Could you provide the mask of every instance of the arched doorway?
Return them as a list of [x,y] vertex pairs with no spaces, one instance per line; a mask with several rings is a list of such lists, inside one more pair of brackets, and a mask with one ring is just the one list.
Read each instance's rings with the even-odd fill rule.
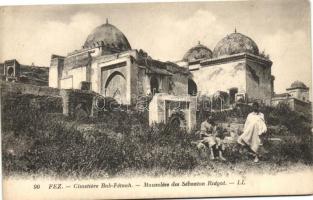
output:
[[170,116],[167,121],[166,126],[167,131],[171,131],[176,130],[187,127],[187,122],[185,118],[185,113],[182,111],[178,109],[179,110],[174,111]]
[[229,91],[229,98],[230,104],[236,103],[235,102],[235,97],[238,92],[238,88],[233,87],[235,88],[230,88]]
[[14,71],[13,67],[9,67],[8,70],[8,75],[10,76],[14,76]]
[[197,90],[197,86],[195,82],[191,79],[188,79],[188,94],[194,96],[196,96],[198,91]]
[[159,93],[159,83],[158,79],[154,76],[153,75],[150,79],[150,86],[151,92],[152,94]]
[[126,101],[126,80],[123,74],[119,72],[115,72],[111,74],[107,80],[105,86],[105,96],[114,98],[119,104],[124,104],[122,103]]
[[227,92],[221,91],[216,91],[213,95],[212,108],[215,109],[221,110],[228,106],[229,104],[229,94]]

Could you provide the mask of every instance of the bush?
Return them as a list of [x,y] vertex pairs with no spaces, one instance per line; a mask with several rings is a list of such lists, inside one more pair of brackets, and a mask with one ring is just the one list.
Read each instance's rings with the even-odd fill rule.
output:
[[[114,176],[128,170],[147,170],[158,169],[160,173],[170,171],[191,170],[202,164],[195,146],[191,142],[197,139],[194,133],[189,133],[169,124],[159,124],[149,127],[147,119],[147,113],[139,112],[134,110],[124,111],[104,111],[99,118],[91,118],[78,121],[61,115],[49,113],[51,109],[56,112],[60,112],[58,99],[52,99],[44,106],[35,106],[40,104],[32,103],[34,98],[38,102],[41,97],[19,95],[18,98],[3,98],[2,105],[2,142],[3,169],[5,174],[26,173],[36,174],[41,173],[62,176]],[[283,106],[277,108],[261,107],[269,125],[277,125],[277,129],[269,129],[273,134],[280,135],[282,142],[275,143],[265,140],[264,147],[268,152],[264,154],[264,159],[276,163],[282,163],[286,161],[312,163],[312,151],[313,140],[310,131],[310,119]],[[220,121],[227,120],[231,117],[244,119],[250,111],[250,107],[240,104],[236,109],[214,114]],[[224,153],[231,163],[239,162],[245,159],[235,146]],[[90,128],[82,129],[82,125]]]
[[[187,133],[183,130],[170,129],[166,124],[160,124],[149,128],[147,120],[141,113],[133,111],[127,112],[119,111],[106,113],[99,118],[95,119],[88,119],[84,121],[73,121],[73,119],[60,115],[52,115],[41,110],[40,108],[32,107],[29,100],[21,98],[19,102],[15,102],[17,106],[11,106],[11,102],[5,102],[3,110],[5,114],[3,115],[3,168],[5,174],[26,173],[36,174],[41,173],[62,176],[90,176],[102,172],[98,175],[108,175],[112,176],[129,169],[147,169],[158,168],[165,171],[170,170],[187,170],[192,169],[197,165],[196,156],[194,149],[190,143],[194,136]],[[83,124],[88,125],[95,125],[94,128],[87,130],[82,130],[78,127]]]

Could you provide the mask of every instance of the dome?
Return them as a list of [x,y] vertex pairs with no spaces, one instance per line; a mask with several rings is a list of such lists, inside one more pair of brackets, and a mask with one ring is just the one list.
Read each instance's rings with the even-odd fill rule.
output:
[[117,28],[113,25],[109,24],[107,20],[107,23],[97,27],[89,34],[83,46],[83,48],[88,48],[97,47],[101,46],[108,50],[112,52],[123,52],[121,51],[131,50],[131,47],[127,39],[123,33]]
[[197,46],[196,46],[188,50],[186,54],[184,55],[183,60],[188,62],[197,60],[202,59],[208,59],[212,58],[212,51],[207,47],[203,45],[199,43]]
[[257,44],[250,38],[240,33],[237,33],[235,29],[235,32],[229,35],[228,35],[218,42],[216,46],[213,51],[213,57],[218,57],[227,55],[231,55],[245,52],[255,54],[253,55],[257,55],[259,54],[259,50]]
[[307,89],[307,87],[303,82],[299,81],[296,81],[292,83],[289,89],[295,89],[299,88],[303,89]]

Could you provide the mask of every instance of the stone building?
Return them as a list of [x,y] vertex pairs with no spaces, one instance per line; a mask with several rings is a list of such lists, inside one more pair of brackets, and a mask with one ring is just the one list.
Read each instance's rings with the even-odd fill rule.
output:
[[274,78],[271,74],[271,70],[272,62],[264,53],[260,53],[257,44],[250,38],[240,33],[235,30],[235,32],[228,35],[218,42],[213,51],[200,43],[196,46],[187,51],[179,65],[187,67],[192,74],[192,77],[189,81],[189,93],[192,94],[213,96],[217,93],[227,93],[228,98],[224,99],[225,103],[233,103],[237,100],[249,101],[258,100],[270,105],[271,96],[272,96],[274,85],[273,86]]
[[80,50],[76,50],[65,56],[52,55],[49,76],[49,86],[61,89],[74,89],[91,90],[104,96],[108,97],[112,97],[119,103],[128,105],[136,103],[139,97],[161,92],[176,95],[183,95],[188,93],[187,89],[188,79],[191,75],[188,69],[181,67],[174,63],[170,62],[163,62],[153,59],[142,50],[132,49],[125,35],[117,28],[108,22],[96,28],[91,32]]
[[182,61],[174,63],[170,62],[163,62],[153,59],[143,51],[132,49],[126,37],[121,31],[111,24],[107,22],[93,30],[87,38],[81,49],[73,51],[66,56],[52,55],[49,77],[49,86],[62,89],[89,89],[102,95],[112,97],[122,104],[131,104],[135,103],[138,97],[159,92],[177,95],[205,95],[209,96],[218,93],[227,94],[227,99],[222,99],[226,102],[231,104],[240,99],[246,101],[258,100],[270,104],[273,88],[274,77],[271,74],[271,68],[272,62],[264,54],[260,53],[257,44],[250,38],[236,31],[219,41],[213,51],[200,43],[196,46],[190,49],[184,56]]
[[272,100],[272,106],[276,106],[280,103],[282,102],[287,104],[291,109],[292,110],[300,112],[309,113],[311,112],[311,103],[309,99],[309,89],[303,82],[299,81],[296,81],[292,83],[290,87],[286,89],[286,93],[276,94],[273,95]]
[[47,67],[42,67],[33,65],[27,65],[21,64],[15,59],[11,59],[13,60],[7,60],[3,62],[5,63],[0,63],[0,76],[2,81],[13,82],[28,84],[42,86],[48,86],[48,80],[49,68]]

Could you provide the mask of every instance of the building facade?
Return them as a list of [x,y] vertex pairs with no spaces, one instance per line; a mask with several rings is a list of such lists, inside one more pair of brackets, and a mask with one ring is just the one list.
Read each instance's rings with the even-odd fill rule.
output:
[[272,100],[272,106],[276,106],[281,103],[285,103],[289,106],[291,110],[306,113],[311,113],[311,108],[312,110],[311,103],[309,97],[309,89],[303,82],[299,81],[296,81],[292,83],[290,87],[286,89],[286,93],[276,94],[273,95]]
[[91,90],[100,94],[106,97],[112,97],[119,103],[128,105],[136,103],[139,97],[161,92],[176,95],[183,95],[187,94],[188,77],[192,74],[185,68],[181,67],[174,63],[170,62],[163,62],[153,59],[146,53],[142,50],[138,50],[132,49],[127,39],[121,31],[107,22],[93,30],[87,38],[81,50],[77,50],[65,56],[52,55],[49,76],[49,86],[62,89],[76,89]]
[[[174,63],[155,60],[142,50],[133,49],[123,33],[113,25],[108,22],[94,29],[89,35],[80,50],[76,50],[65,56],[52,55],[49,73],[49,86],[61,89],[74,89],[91,90],[106,97],[112,97],[119,103],[128,105],[137,103],[138,98],[156,93],[164,93],[179,96],[189,95],[194,96],[221,96],[224,103],[232,104],[238,101],[250,102],[255,101],[260,101],[268,105],[274,105],[280,97],[274,94],[274,77],[271,73],[272,62],[267,55],[259,51],[257,44],[249,37],[235,31],[221,39],[212,50],[200,43],[186,52],[182,60]],[[309,89],[298,83],[287,89],[288,96],[304,102],[309,102]]]
[[178,63],[182,66],[187,66],[192,75],[192,82],[197,88],[193,90],[199,95],[213,96],[218,93],[224,93],[228,96],[225,102],[232,103],[239,99],[248,102],[258,100],[270,105],[271,96],[272,96],[274,85],[274,78],[271,74],[271,69],[272,63],[267,56],[259,53],[258,47],[252,39],[236,31],[218,42],[213,51],[200,43],[196,46],[187,51],[182,60],[183,61]]
[[27,65],[21,64],[15,59],[11,59],[13,60],[7,60],[3,62],[5,63],[0,63],[0,76],[2,81],[12,82],[42,86],[48,86],[48,80],[49,68],[47,67],[42,67],[33,65]]

